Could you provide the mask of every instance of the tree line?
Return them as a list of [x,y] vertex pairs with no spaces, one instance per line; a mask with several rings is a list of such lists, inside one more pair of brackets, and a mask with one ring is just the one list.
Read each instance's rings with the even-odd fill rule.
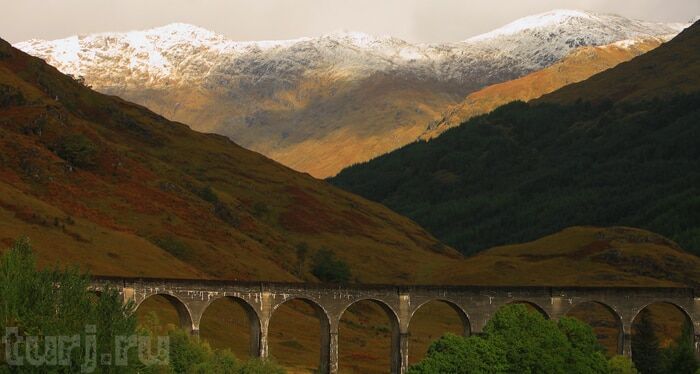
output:
[[700,93],[632,103],[590,102],[580,101],[567,105],[514,102],[503,106],[486,115],[476,117],[430,141],[419,141],[365,163],[349,167],[328,181],[338,186],[383,204],[419,223],[442,241],[468,255],[498,245],[529,241],[577,225],[611,226],[620,225],[642,228],[664,235],[695,254],[700,254]]

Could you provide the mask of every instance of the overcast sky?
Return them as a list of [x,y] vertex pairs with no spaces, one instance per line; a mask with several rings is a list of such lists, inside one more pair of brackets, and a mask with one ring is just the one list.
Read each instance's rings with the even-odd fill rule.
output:
[[520,17],[559,8],[577,9],[619,14],[627,17],[648,20],[686,22],[700,15],[700,0],[25,0],[24,0],[0,0],[0,37],[14,43],[31,38],[54,39],[72,35],[108,31],[125,31],[149,28],[175,22],[191,23],[223,34],[235,40],[289,39],[304,36],[315,36],[338,30],[362,31],[374,35],[390,35],[414,42],[441,42],[462,40],[474,35],[491,30]]

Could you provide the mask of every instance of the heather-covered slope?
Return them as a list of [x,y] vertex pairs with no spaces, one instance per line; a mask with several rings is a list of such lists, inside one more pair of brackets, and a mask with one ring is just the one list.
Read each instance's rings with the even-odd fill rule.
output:
[[[553,93],[533,104],[513,103],[499,108],[488,115],[476,117],[428,142],[418,142],[364,164],[348,168],[331,181],[337,185],[382,203],[420,223],[440,239],[468,254],[498,245],[528,241],[573,225],[621,225],[645,228],[669,237],[688,250],[700,254],[700,193],[700,73],[700,24],[695,24],[671,41],[646,54],[593,77],[589,80]],[[625,99],[614,103],[605,98]],[[558,98],[560,104],[548,103]]]
[[[43,263],[79,264],[97,274],[280,280],[316,280],[309,273],[308,259],[320,248],[329,248],[352,267],[354,280],[365,282],[413,282],[426,280],[416,278],[427,264],[448,260],[454,253],[414,223],[381,206],[294,171],[253,152],[241,148],[223,136],[197,133],[184,125],[170,121],[139,106],[92,91],[38,59],[27,55],[4,42],[0,43],[0,238],[5,245],[20,235],[30,235]],[[300,265],[296,249],[300,245],[308,245],[307,260]]]

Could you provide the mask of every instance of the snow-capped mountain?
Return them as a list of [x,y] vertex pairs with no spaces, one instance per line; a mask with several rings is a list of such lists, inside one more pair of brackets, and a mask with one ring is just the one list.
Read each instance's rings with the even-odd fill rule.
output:
[[26,52],[43,58],[63,72],[85,77],[87,83],[104,92],[116,94],[145,105],[166,116],[189,124],[196,129],[221,133],[245,146],[261,152],[294,168],[323,177],[331,175],[352,163],[363,161],[414,140],[444,108],[459,101],[468,93],[488,85],[516,78],[551,65],[579,46],[603,45],[618,41],[674,35],[688,25],[654,23],[581,11],[557,10],[518,20],[494,31],[458,42],[435,44],[415,44],[388,36],[378,37],[356,32],[336,32],[321,36],[279,41],[239,42],[202,28],[185,24],[173,24],[149,30],[76,36],[53,41],[31,40],[14,45]]
[[373,71],[400,70],[422,76],[430,76],[443,80],[473,80],[473,71],[485,60],[496,64],[499,69],[508,66],[511,70],[530,71],[540,69],[563,57],[574,48],[586,45],[604,45],[618,40],[677,34],[687,24],[663,24],[631,20],[618,16],[567,10],[559,10],[520,19],[494,31],[473,37],[462,42],[438,44],[412,44],[393,37],[375,37],[364,33],[339,31],[319,37],[276,41],[238,42],[197,26],[178,23],[143,31],[75,36],[54,41],[32,40],[16,44],[21,50],[44,58],[64,72],[83,76],[98,86],[127,85],[156,87],[165,84],[202,82],[220,75],[239,78],[247,76],[256,81],[271,79],[289,79],[288,75],[328,66],[347,74],[369,75]]

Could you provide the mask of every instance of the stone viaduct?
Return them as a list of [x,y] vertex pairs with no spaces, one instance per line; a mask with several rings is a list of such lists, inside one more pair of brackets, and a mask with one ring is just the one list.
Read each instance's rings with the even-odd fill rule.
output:
[[126,301],[132,300],[137,308],[147,298],[158,294],[167,298],[178,311],[181,327],[195,334],[199,333],[200,321],[204,312],[211,303],[220,298],[232,298],[247,310],[251,333],[251,354],[264,358],[268,356],[268,328],[271,317],[279,306],[292,299],[300,299],[313,307],[321,323],[321,342],[320,373],[338,373],[338,339],[339,323],[344,311],[354,303],[363,300],[372,301],[383,308],[391,322],[392,334],[391,373],[404,373],[408,365],[408,331],[412,316],[423,305],[431,301],[440,301],[449,305],[462,319],[465,335],[480,333],[488,321],[501,306],[511,303],[524,302],[538,309],[550,319],[559,319],[579,303],[594,302],[603,305],[617,318],[619,327],[618,350],[620,354],[631,355],[631,336],[632,322],[640,311],[652,303],[670,303],[682,311],[693,325],[696,352],[700,352],[700,294],[690,288],[608,287],[560,287],[440,286],[346,285],[170,279],[139,278],[95,277],[92,288],[97,292],[109,285],[117,289]]

